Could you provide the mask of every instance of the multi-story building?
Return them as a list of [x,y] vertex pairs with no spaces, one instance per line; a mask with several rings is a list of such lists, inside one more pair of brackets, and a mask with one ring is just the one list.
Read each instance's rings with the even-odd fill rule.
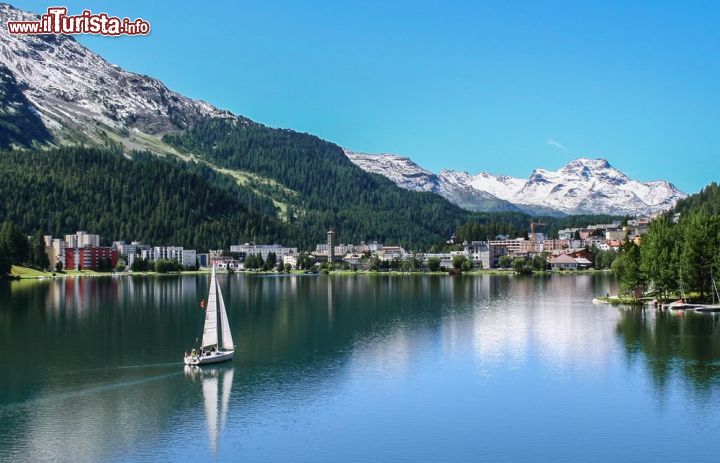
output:
[[175,246],[156,246],[152,248],[153,256],[152,260],[156,261],[161,259],[168,260],[174,260],[178,262],[182,262],[183,247]]
[[473,241],[469,243],[465,242],[464,244],[463,255],[464,255],[473,261],[474,266],[486,269],[493,268],[497,266],[499,258],[503,255],[507,254],[508,250],[505,246],[492,245],[485,241]]
[[181,254],[181,259],[179,260],[180,264],[184,267],[194,267],[198,262],[197,258],[197,254],[195,250],[185,250],[184,248]]
[[515,238],[517,239],[499,240],[493,240],[487,241],[489,245],[493,246],[506,247],[508,254],[517,255],[523,255],[527,254],[533,250],[534,244],[533,242],[524,238]]
[[607,229],[605,232],[605,240],[609,241],[613,241],[618,240],[622,241],[626,238],[627,234],[627,229]]
[[196,257],[201,268],[202,267],[208,267],[210,262],[210,257],[209,253],[198,253],[197,252]]
[[580,232],[580,228],[565,228],[567,229],[563,229],[558,232],[558,238],[561,240],[571,240],[575,238],[576,232]]
[[335,243],[335,233],[331,228],[327,233],[328,260],[329,262],[333,262],[334,261],[335,253],[335,247],[334,249]]
[[391,261],[396,258],[403,259],[407,253],[402,247],[398,246],[385,246],[382,250],[376,251],[375,254],[383,261]]
[[135,241],[128,244],[123,241],[114,241],[112,247],[117,250],[119,255],[124,257],[127,265],[130,266],[136,258],[142,257],[144,251],[150,252],[152,249],[151,245],[139,243],[141,242]]
[[79,248],[88,247],[100,247],[100,236],[96,234],[89,234],[84,231],[78,231],[74,234],[69,234],[65,236],[66,247],[75,249]]
[[110,247],[86,247],[66,249],[65,263],[65,267],[69,269],[84,270],[96,270],[101,269],[103,262],[107,268],[114,268],[117,264],[118,258],[118,254],[116,250]]
[[267,260],[268,255],[272,252],[276,255],[278,261],[282,261],[285,256],[291,254],[298,254],[298,250],[297,247],[286,247],[280,244],[264,245],[259,245],[248,243],[240,245],[230,245],[230,252],[234,253],[243,254],[247,256],[252,255],[260,255],[263,260]]
[[375,242],[369,243],[361,242],[359,245],[355,246],[354,252],[360,254],[364,254],[368,252],[373,253],[379,251],[383,249],[383,244],[373,241]]
[[44,235],[45,245],[45,249],[51,268],[54,268],[58,262],[62,263],[63,267],[65,267],[65,263],[66,243],[64,240],[52,237],[52,235]]
[[290,265],[293,269],[297,267],[297,259],[298,255],[296,254],[290,254],[283,256],[282,260],[283,264],[283,266],[288,265]]
[[452,261],[453,255],[450,253],[420,253],[415,256],[422,262],[423,266],[427,267],[429,259],[436,258],[440,260],[440,264],[441,268],[452,268]]

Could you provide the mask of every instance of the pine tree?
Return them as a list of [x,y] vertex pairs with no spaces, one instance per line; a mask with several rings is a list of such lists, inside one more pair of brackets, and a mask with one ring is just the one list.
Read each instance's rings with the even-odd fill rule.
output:
[[685,291],[698,291],[702,299],[709,292],[711,284],[710,279],[711,270],[716,271],[713,267],[717,259],[718,249],[718,235],[720,231],[720,216],[709,214],[702,208],[693,212],[682,222],[683,238],[683,243],[680,255],[680,269]]
[[667,298],[670,293],[676,292],[679,286],[679,234],[677,229],[667,217],[661,217],[653,221],[647,234],[642,237],[641,256],[642,264],[640,268],[663,298]]
[[40,269],[46,269],[50,268],[50,264],[46,249],[44,237],[41,231],[37,231],[32,237],[30,244],[30,262],[31,266]]
[[6,255],[11,264],[22,265],[29,263],[29,256],[30,252],[28,239],[21,231],[16,224],[9,222],[5,222],[0,230],[0,247],[6,250]]
[[637,298],[640,294],[646,283],[646,279],[641,270],[641,256],[640,247],[633,241],[627,240],[623,246],[620,254],[613,264],[612,268],[617,275],[620,283],[621,290],[623,294],[630,294],[633,298]]

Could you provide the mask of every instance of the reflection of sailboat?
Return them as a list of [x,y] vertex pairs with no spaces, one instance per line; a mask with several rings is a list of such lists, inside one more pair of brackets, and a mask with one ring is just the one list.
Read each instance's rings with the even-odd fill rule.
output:
[[[223,362],[232,359],[234,352],[234,348],[232,336],[230,330],[226,309],[220,288],[217,282],[214,266],[212,271],[201,346],[199,350],[193,349],[190,355],[185,356],[184,361],[186,365],[198,365]],[[218,317],[220,320],[220,327],[218,327]]]
[[[219,436],[224,428],[227,416],[229,400],[231,392],[234,372],[234,368],[212,368],[203,370],[189,366],[185,366],[185,375],[196,381],[200,380],[202,383],[203,397],[211,449],[214,454],[217,450]],[[222,385],[220,380],[222,377]]]

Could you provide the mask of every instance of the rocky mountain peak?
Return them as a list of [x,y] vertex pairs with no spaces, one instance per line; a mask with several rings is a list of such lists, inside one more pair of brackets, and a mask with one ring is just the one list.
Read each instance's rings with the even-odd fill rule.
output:
[[[120,132],[130,129],[136,129],[149,134],[160,134],[183,129],[205,117],[234,117],[230,112],[220,110],[205,102],[191,99],[170,90],[159,80],[143,75],[126,71],[110,63],[84,46],[71,36],[55,35],[11,35],[3,26],[0,30],[0,63],[5,65],[22,87],[25,95],[40,114],[46,125],[52,130],[58,131],[62,128],[69,128],[91,137],[99,126]],[[38,20],[38,15],[23,11],[6,4],[0,4],[0,21],[3,25],[12,20]]]
[[[687,196],[668,182],[660,181],[642,183],[631,179],[616,169],[605,159],[580,158],[571,161],[557,171],[535,168],[526,180],[503,175],[496,176],[484,171],[474,176],[463,172],[444,170],[433,181],[431,188],[407,181],[408,176],[398,177],[403,168],[396,162],[387,162],[387,155],[378,156],[365,154],[361,162],[351,159],[362,168],[388,177],[404,188],[427,191],[434,191],[461,206],[475,211],[486,205],[488,198],[515,206],[519,210],[530,212],[578,214],[597,213],[624,215],[645,215],[669,209],[677,200]],[[479,202],[482,206],[468,202],[468,198],[483,198]],[[431,173],[412,162],[415,169]],[[462,191],[462,203],[457,199]]]

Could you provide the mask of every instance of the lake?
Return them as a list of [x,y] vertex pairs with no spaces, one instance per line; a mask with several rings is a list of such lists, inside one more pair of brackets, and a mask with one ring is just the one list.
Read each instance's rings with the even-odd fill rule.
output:
[[209,275],[103,278],[0,282],[0,461],[227,461],[359,461],[718,461],[720,445],[713,433],[720,428],[720,318],[710,315],[675,316],[648,310],[592,305],[593,297],[618,291],[612,275],[503,276],[254,276],[219,275],[237,348],[234,361],[221,367],[186,370],[180,361],[201,332],[203,315],[199,302],[207,297]]

